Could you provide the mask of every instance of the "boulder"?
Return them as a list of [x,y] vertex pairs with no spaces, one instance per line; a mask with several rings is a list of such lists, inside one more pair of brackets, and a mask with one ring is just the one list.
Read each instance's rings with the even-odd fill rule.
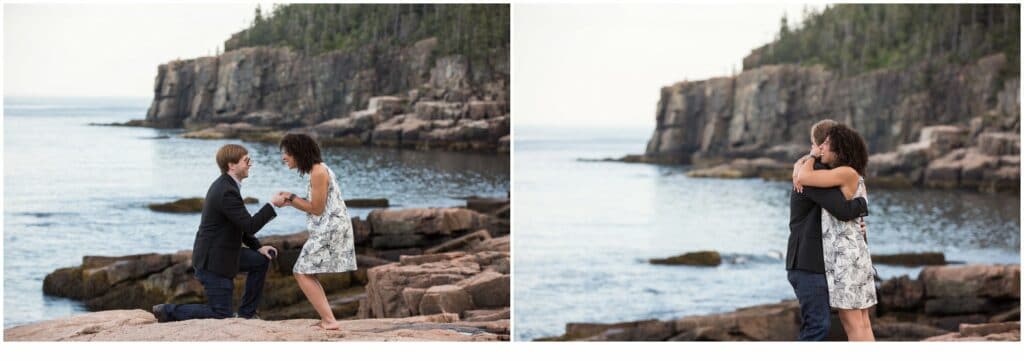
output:
[[460,314],[464,311],[474,308],[472,297],[465,290],[458,286],[457,285],[439,285],[428,288],[422,297],[419,306],[419,314],[426,315],[441,313],[449,313]]
[[652,264],[661,265],[681,265],[704,266],[717,266],[721,264],[721,257],[719,253],[715,251],[701,251],[697,252],[691,252],[684,254],[667,258],[659,259],[651,259],[648,261]]
[[993,309],[994,305],[989,299],[977,297],[942,297],[940,298],[930,298],[925,301],[925,313],[929,315],[958,315],[984,313]]
[[490,214],[506,206],[510,206],[510,200],[506,198],[491,198],[471,197],[467,199],[466,208],[473,210],[480,213]]
[[394,115],[403,113],[406,104],[406,100],[400,97],[390,96],[378,96],[376,97],[371,97],[368,102],[367,110],[375,114],[380,119],[387,119]]
[[919,278],[925,285],[925,294],[930,298],[962,298],[979,297],[1020,299],[1020,265],[990,265],[976,264],[974,265],[927,267],[921,271]]
[[[476,253],[451,252],[417,256],[403,256],[400,263],[388,264],[373,268],[368,271],[367,299],[359,316],[364,317],[403,317],[407,315],[424,314],[440,312],[459,312],[498,303],[495,297],[508,297],[510,285],[506,281],[504,289],[498,288],[502,278],[495,280],[494,268],[503,264],[507,271],[509,256],[508,252],[481,251]],[[479,297],[484,306],[474,304],[474,297]],[[455,288],[434,288],[434,286],[450,285]],[[488,290],[495,295],[482,295],[483,290]],[[473,277],[473,282],[459,283]],[[417,289],[424,290],[421,298]],[[481,273],[486,275],[474,278]],[[507,272],[503,276],[507,277]]]
[[922,282],[911,279],[905,275],[900,277],[884,281],[878,289],[879,310],[891,311],[896,310],[915,310],[921,307],[924,301],[924,286]]
[[506,274],[486,270],[456,284],[469,293],[475,306],[485,308],[510,307],[510,276]]
[[374,235],[398,235],[417,234],[431,236],[449,236],[456,233],[486,228],[491,224],[491,217],[467,209],[453,208],[429,208],[427,209],[373,210],[368,217]]
[[424,254],[432,254],[464,249],[472,249],[482,242],[484,242],[492,238],[487,230],[480,230],[454,239],[428,249],[424,251]]

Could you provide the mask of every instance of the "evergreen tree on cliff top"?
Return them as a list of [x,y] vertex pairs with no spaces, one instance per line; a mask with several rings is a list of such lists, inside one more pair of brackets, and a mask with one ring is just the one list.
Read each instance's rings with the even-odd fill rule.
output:
[[288,47],[310,56],[330,51],[362,51],[373,48],[409,46],[420,40],[432,37],[438,38],[437,56],[460,54],[475,62],[484,61],[498,51],[508,52],[510,35],[509,5],[505,4],[291,4],[275,5],[269,17],[257,6],[252,24],[226,41],[224,47],[225,51],[254,46],[271,46]]
[[841,4],[827,7],[819,13],[805,10],[803,22],[799,28],[792,28],[784,15],[781,21],[780,30],[774,42],[756,50],[744,60],[744,70],[771,64],[820,64],[843,75],[853,75],[881,68],[905,66],[927,60],[967,63],[988,55],[1003,52],[1011,62],[1012,75],[1019,75],[1020,27],[1020,4]]

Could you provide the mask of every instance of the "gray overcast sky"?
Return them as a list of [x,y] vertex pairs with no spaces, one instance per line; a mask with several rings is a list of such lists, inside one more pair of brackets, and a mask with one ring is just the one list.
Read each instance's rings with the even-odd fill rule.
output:
[[[626,127],[653,127],[656,107],[661,87],[685,80],[697,80],[730,75],[734,66],[737,71],[742,70],[742,60],[751,50],[772,40],[777,32],[782,14],[787,14],[790,27],[802,20],[803,4],[517,4],[513,11],[513,94],[512,103],[515,125]],[[815,4],[809,8],[820,9],[825,5]]]
[[[158,65],[178,58],[185,59],[211,55],[233,33],[245,28],[252,20],[256,2],[247,3],[219,4],[4,4],[4,67],[4,96],[152,96]],[[261,3],[263,10],[270,11],[272,2]]]

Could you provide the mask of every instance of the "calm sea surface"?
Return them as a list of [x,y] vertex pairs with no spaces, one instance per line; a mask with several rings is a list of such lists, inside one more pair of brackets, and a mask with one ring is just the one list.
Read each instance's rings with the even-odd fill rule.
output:
[[[753,179],[731,180],[686,177],[686,167],[604,162],[581,162],[576,159],[613,157],[642,152],[652,129],[549,129],[516,126],[514,149],[515,166],[514,203],[514,320],[516,341],[563,334],[567,322],[616,322],[649,319],[671,319],[684,316],[729,311],[742,307],[796,298],[786,279],[783,260],[788,236],[789,183]],[[869,189],[868,234],[872,253],[943,251],[949,260],[971,263],[1020,263],[1020,196],[990,195],[961,191]],[[648,258],[665,257],[698,250],[716,250],[722,253],[724,265],[713,268],[658,266],[647,264]],[[915,277],[921,268],[877,266],[883,279],[907,273]]]
[[[79,302],[42,295],[42,281],[46,274],[58,268],[79,265],[83,255],[122,255],[153,252],[166,253],[191,248],[199,221],[199,214],[178,215],[149,211],[148,204],[204,195],[211,182],[221,174],[213,157],[222,144],[237,142],[248,148],[254,162],[249,178],[243,181],[242,195],[255,197],[266,203],[278,189],[305,195],[308,182],[280,162],[280,154],[275,145],[235,141],[182,139],[177,131],[142,128],[91,126],[87,124],[121,122],[145,116],[150,98],[9,98],[4,101],[4,187],[3,194],[4,328],[86,312]],[[367,148],[325,148],[325,161],[338,177],[344,198],[389,198],[393,208],[464,206],[464,201],[457,198],[469,196],[506,197],[510,182],[510,163],[508,155],[488,155]],[[294,209],[284,208],[257,236],[299,232],[305,229],[305,217]],[[350,209],[351,216],[365,219],[369,209]],[[254,213],[262,204],[248,206]]]

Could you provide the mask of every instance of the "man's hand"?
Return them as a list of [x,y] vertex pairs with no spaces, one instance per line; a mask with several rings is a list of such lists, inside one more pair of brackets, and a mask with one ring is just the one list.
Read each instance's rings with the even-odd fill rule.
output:
[[866,221],[862,218],[860,218],[858,223],[859,223],[860,228],[863,235],[866,237]]
[[268,258],[268,260],[272,260],[277,253],[277,251],[274,247],[267,245],[268,246],[263,246],[258,249],[258,252]]
[[285,205],[286,203],[286,198],[281,194],[283,193],[278,193],[273,196],[271,202],[274,206],[279,208]]
[[284,198],[285,205],[292,205],[292,203],[291,199],[292,193],[283,191],[282,191],[277,194]]
[[793,189],[799,193],[802,193],[802,189],[803,189],[802,185],[797,182],[797,179],[803,162],[807,161],[811,159],[811,155],[805,155],[799,159],[795,162],[793,167],[792,176]]

